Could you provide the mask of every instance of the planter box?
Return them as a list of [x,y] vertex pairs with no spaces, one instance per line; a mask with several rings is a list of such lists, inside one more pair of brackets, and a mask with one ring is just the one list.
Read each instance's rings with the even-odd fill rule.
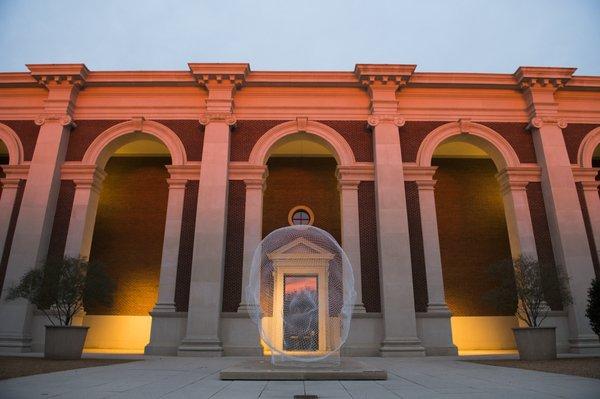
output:
[[89,327],[81,326],[46,326],[44,352],[44,357],[51,359],[80,359],[85,341],[87,333]]
[[513,328],[516,343],[519,354],[520,360],[547,360],[556,359],[556,338],[555,327],[539,327],[537,328]]

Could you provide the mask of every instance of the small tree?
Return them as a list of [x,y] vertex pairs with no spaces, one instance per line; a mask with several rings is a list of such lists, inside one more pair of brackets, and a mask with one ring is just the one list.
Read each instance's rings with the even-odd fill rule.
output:
[[586,315],[590,322],[592,329],[596,335],[600,336],[600,279],[594,278],[588,291],[588,301],[586,311]]
[[23,276],[18,284],[10,288],[6,300],[14,300],[18,298],[26,299],[44,313],[52,325],[57,325],[54,319],[58,318],[58,325],[67,326],[71,325],[73,317],[80,309],[90,306],[101,305],[110,306],[112,303],[115,286],[106,273],[102,264],[94,262],[89,262],[85,259],[65,257],[57,259],[49,259],[39,268],[32,269]]
[[[557,269],[558,278],[553,278],[554,267],[540,263],[537,259],[527,256],[521,256],[517,259],[504,261],[494,267],[497,271],[500,267],[505,272],[499,276],[499,285],[493,289],[489,298],[496,300],[497,306],[503,306],[509,298],[516,296],[517,303],[515,315],[530,327],[539,327],[546,318],[550,309],[547,304],[548,299],[545,293],[558,292],[563,306],[572,302],[571,296],[567,284],[568,277],[564,275]],[[513,273],[510,273],[511,268]]]

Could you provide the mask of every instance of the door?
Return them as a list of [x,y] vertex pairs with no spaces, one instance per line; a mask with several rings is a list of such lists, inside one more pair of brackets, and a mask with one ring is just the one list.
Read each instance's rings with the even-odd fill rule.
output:
[[283,321],[283,348],[287,351],[317,351],[319,348],[319,326],[318,277],[315,275],[289,275],[285,274],[284,280]]

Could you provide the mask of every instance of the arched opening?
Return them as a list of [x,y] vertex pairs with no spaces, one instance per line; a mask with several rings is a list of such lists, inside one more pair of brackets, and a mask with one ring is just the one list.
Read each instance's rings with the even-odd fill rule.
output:
[[473,134],[449,136],[439,143],[433,152],[431,164],[438,167],[435,175],[436,183],[435,194],[443,278],[446,301],[452,313],[452,334],[454,343],[461,352],[477,350],[492,351],[514,349],[511,327],[518,327],[515,311],[516,301],[499,304],[492,301],[489,294],[503,280],[498,274],[507,271],[495,269],[493,265],[511,257],[511,250],[502,195],[496,176],[504,161],[500,153],[486,140]]
[[266,163],[268,168],[268,175],[263,200],[263,238],[275,229],[296,223],[310,224],[328,231],[337,241],[341,242],[340,198],[337,188],[337,181],[336,174],[337,162],[333,151],[325,140],[315,135],[303,131],[283,137],[271,147]]
[[138,132],[120,136],[104,148],[97,158],[97,164],[104,167],[106,176],[100,193],[90,252],[90,260],[102,262],[116,283],[114,302],[112,306],[87,309],[84,324],[91,326],[86,343],[86,350],[99,351],[142,352],[149,340],[151,321],[149,314],[156,302],[158,290],[168,193],[166,165],[171,164],[171,153],[165,144],[154,135]]
[[[8,165],[9,163],[9,154],[8,149],[6,145],[3,140],[0,139],[0,178],[4,178],[5,176],[4,171],[3,173],[2,166],[4,165]],[[0,187],[0,196],[1,194],[1,185]]]

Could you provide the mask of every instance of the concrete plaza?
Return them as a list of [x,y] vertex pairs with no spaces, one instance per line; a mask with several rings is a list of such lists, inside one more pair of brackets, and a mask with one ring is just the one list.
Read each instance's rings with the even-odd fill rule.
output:
[[88,399],[105,398],[139,398],[143,399],[164,398],[211,398],[215,399],[256,398],[289,398],[301,394],[316,394],[320,398],[373,398],[378,399],[395,398],[600,398],[600,380],[579,377],[470,363],[453,358],[360,358],[367,364],[388,370],[388,381],[219,381],[219,371],[249,358],[219,358],[147,357],[140,361],[31,376],[0,381],[0,398],[84,398]]

